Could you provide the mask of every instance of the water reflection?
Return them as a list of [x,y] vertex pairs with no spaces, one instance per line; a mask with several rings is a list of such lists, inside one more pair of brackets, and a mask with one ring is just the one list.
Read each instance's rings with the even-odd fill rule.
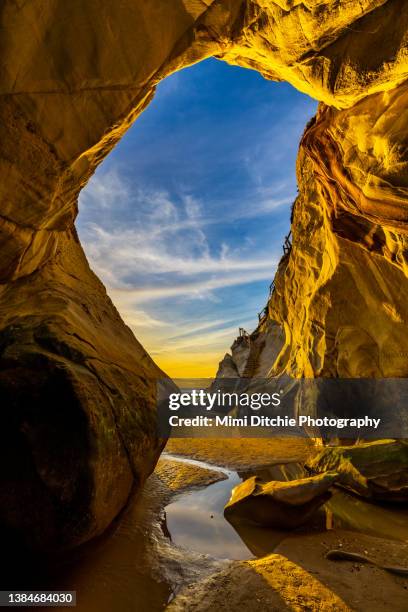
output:
[[[241,560],[264,556],[273,552],[277,545],[288,535],[288,531],[266,528],[234,517],[224,518],[224,508],[230,497],[232,489],[243,480],[255,474],[266,480],[295,478],[303,476],[299,464],[276,465],[239,473],[216,467],[228,475],[228,479],[212,484],[204,489],[191,491],[181,495],[172,503],[166,507],[166,517],[167,529],[173,542],[177,545],[190,550],[210,555],[215,558]],[[211,469],[215,467],[203,462],[194,461],[195,465]],[[183,460],[187,462],[192,462],[188,459]]]
[[167,528],[174,543],[188,549],[213,556],[217,558],[242,559],[248,559],[254,556],[231,525],[226,521],[223,515],[223,509],[230,496],[231,489],[242,480],[236,472],[228,472],[228,479],[213,484],[204,489],[193,491],[182,495],[166,507],[166,516]]
[[[117,609],[123,612],[163,609],[173,590],[161,571],[153,571],[151,550],[153,538],[160,534],[160,526],[152,533],[152,524],[162,511],[162,502],[152,481],[148,481],[140,498],[133,500],[118,522],[101,538],[74,552],[62,565],[44,568],[15,550],[13,556],[5,554],[7,562],[0,579],[3,589],[64,590],[78,590],[78,612],[110,612]],[[231,489],[254,472],[238,473],[201,462],[190,461],[204,468],[219,469],[229,478],[201,489],[182,494],[166,507],[166,522],[162,527],[163,532],[178,546],[217,558],[224,558],[241,560],[270,554],[283,539],[291,535],[325,530],[324,510],[318,513],[313,521],[296,532],[267,529],[233,518],[228,523],[223,514],[224,507],[230,497]],[[408,542],[408,510],[400,506],[372,504],[337,489],[332,498],[326,505],[331,514],[331,527],[338,527],[384,538]],[[274,465],[255,472],[266,480],[302,477],[302,471],[298,464]]]
[[[264,556],[273,552],[279,543],[290,534],[302,534],[334,528],[341,528],[369,535],[408,542],[408,509],[389,505],[374,505],[338,489],[334,490],[333,497],[316,514],[308,524],[291,532],[262,527],[234,516],[229,517],[227,521],[223,513],[224,507],[229,499],[232,489],[244,479],[254,475],[254,470],[243,473],[227,471],[228,479],[211,485],[204,489],[191,491],[181,495],[172,503],[166,507],[166,519],[168,531],[173,542],[181,547],[218,558],[241,560]],[[256,474],[265,480],[288,480],[304,477],[304,472],[300,464],[277,465],[255,471]],[[199,462],[194,462],[204,467],[216,467]]]
[[331,499],[326,505],[327,509],[332,513],[332,527],[351,530],[382,538],[395,540],[404,542],[408,542],[408,510],[406,506],[379,504],[370,503],[353,495],[348,494],[342,490],[337,490]]

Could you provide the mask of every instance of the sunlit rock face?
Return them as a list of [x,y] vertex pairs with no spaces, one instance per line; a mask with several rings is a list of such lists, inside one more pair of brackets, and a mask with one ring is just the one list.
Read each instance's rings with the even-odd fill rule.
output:
[[297,167],[299,195],[295,203],[292,228],[293,246],[290,256],[282,261],[275,280],[276,289],[269,304],[269,315],[285,329],[285,343],[272,369],[273,374],[284,370],[298,376],[383,377],[404,377],[408,375],[408,308],[405,296],[407,289],[407,162],[406,158],[407,128],[406,86],[400,86],[391,93],[375,94],[367,97],[352,108],[339,111],[321,105],[315,122],[306,130],[301,143]]
[[0,196],[1,200],[0,315],[0,400],[3,408],[1,457],[0,519],[3,526],[14,530],[35,546],[74,546],[103,531],[124,505],[132,487],[139,488],[154,466],[162,445],[155,434],[155,382],[162,374],[118,316],[101,284],[89,268],[74,231],[78,194],[95,169],[150,101],[156,84],[168,74],[210,56],[257,70],[270,79],[285,80],[323,102],[315,124],[309,127],[302,141],[298,165],[300,194],[294,210],[293,250],[280,267],[267,318],[259,329],[257,357],[262,372],[304,375],[405,375],[407,367],[405,236],[406,218],[406,99],[408,14],[403,0],[283,0],[269,1],[125,0],[117,3],[106,0],[22,2],[4,0],[1,5],[0,122]]

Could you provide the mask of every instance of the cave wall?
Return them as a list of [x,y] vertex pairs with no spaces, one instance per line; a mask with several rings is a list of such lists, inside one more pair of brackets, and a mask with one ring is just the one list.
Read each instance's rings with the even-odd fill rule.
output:
[[0,352],[0,395],[6,439],[19,441],[4,446],[0,484],[0,523],[17,532],[36,546],[74,546],[103,531],[124,505],[132,489],[138,489],[153,468],[163,445],[155,433],[155,383],[163,374],[121,320],[102,285],[89,268],[75,232],[78,194],[99,164],[151,100],[157,83],[169,74],[211,56],[261,72],[268,79],[285,80],[322,102],[317,119],[304,134],[298,161],[299,197],[295,207],[292,253],[278,272],[268,318],[284,344],[275,362],[261,361],[270,372],[316,375],[343,373],[405,375],[405,357],[406,327],[405,287],[406,183],[406,98],[408,16],[403,0],[151,0],[69,0],[3,0],[0,9]]
[[407,228],[408,213],[407,200],[407,86],[402,84],[391,92],[372,94],[349,109],[339,110],[320,105],[315,122],[307,128],[301,142],[297,166],[299,194],[295,203],[292,228],[293,246],[289,257],[282,261],[275,280],[276,289],[269,303],[269,316],[285,329],[285,342],[271,372],[277,374],[283,369],[297,376],[382,377],[408,377]]

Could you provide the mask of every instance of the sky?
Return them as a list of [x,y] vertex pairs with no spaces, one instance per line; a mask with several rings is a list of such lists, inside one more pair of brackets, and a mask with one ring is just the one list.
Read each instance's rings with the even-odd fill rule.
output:
[[100,166],[80,196],[78,231],[91,266],[105,284],[109,294],[123,318],[152,357],[171,376],[181,378],[214,376],[221,360],[242,327],[251,332],[257,325],[257,314],[266,304],[269,287],[281,256],[284,237],[289,230],[290,207],[296,196],[295,164],[299,140],[307,121],[316,113],[316,102],[286,84],[267,81],[256,72],[209,59],[168,77],[159,85],[153,101]]

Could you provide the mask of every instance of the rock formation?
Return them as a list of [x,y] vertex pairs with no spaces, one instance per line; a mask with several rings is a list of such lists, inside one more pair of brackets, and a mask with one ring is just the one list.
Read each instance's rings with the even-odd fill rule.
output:
[[331,498],[331,490],[335,485],[373,502],[401,503],[405,506],[408,500],[408,442],[401,440],[382,440],[374,442],[344,447],[325,447],[304,465],[292,464],[271,467],[272,478],[259,475],[246,478],[232,490],[230,499],[224,508],[225,517],[234,525],[239,525],[243,521],[280,529],[293,529],[307,523],[322,505]]
[[408,498],[408,442],[404,440],[382,440],[377,442],[365,443],[354,446],[342,447],[326,447],[309,462],[308,468],[314,474],[324,473],[329,470],[338,472],[341,476],[338,482],[344,487],[359,495],[375,501],[382,501],[407,504]]
[[408,341],[407,326],[408,314],[405,296],[407,285],[407,247],[406,222],[408,217],[405,156],[407,129],[404,125],[406,88],[405,84],[390,92],[370,95],[350,109],[339,111],[321,104],[316,118],[306,130],[301,142],[297,166],[299,194],[294,206],[292,228],[292,247],[290,253],[282,258],[275,278],[274,289],[268,303],[267,315],[261,322],[253,341],[259,344],[263,336],[279,354],[259,364],[255,371],[257,376],[276,375],[287,372],[295,376],[385,377],[406,377],[408,372]]
[[[169,74],[210,56],[260,71],[266,78],[286,81],[322,102],[315,122],[307,128],[301,144],[298,165],[299,195],[294,208],[292,249],[279,268],[267,316],[259,330],[259,360],[265,372],[312,376],[405,376],[408,370],[406,228],[407,55],[408,17],[404,0],[185,0],[164,1],[52,0],[28,2],[4,0],[0,8],[1,50],[0,79],[0,168],[1,182],[0,336],[1,358],[0,397],[3,413],[1,455],[0,522],[37,546],[74,546],[103,531],[123,506],[133,485],[140,486],[153,467],[162,446],[155,433],[155,382],[162,374],[120,319],[101,284],[90,271],[74,230],[79,192],[98,165],[150,101],[157,83]],[[281,342],[273,348],[268,333]]]
[[276,481],[263,482],[256,476],[251,477],[238,485],[233,489],[231,497],[224,510],[227,519],[244,519],[264,526],[287,529],[293,529],[305,523],[313,516],[317,509],[325,503],[330,497],[329,490],[338,479],[339,475],[335,472],[325,472],[325,473],[301,479],[286,482]]

